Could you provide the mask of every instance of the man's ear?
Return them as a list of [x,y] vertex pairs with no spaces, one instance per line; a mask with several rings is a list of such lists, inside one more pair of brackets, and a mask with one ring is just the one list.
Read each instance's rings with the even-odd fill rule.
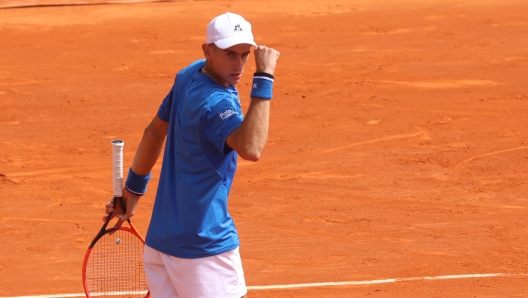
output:
[[212,50],[210,46],[208,44],[204,43],[203,45],[202,43],[202,48],[204,55],[205,58],[210,57],[210,51]]

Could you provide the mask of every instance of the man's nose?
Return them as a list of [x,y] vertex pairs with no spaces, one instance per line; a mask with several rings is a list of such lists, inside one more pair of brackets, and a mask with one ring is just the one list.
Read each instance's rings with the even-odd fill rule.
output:
[[244,64],[245,62],[243,57],[242,56],[238,56],[240,57],[237,57],[236,61],[234,67],[235,65],[235,70],[242,70],[244,66]]

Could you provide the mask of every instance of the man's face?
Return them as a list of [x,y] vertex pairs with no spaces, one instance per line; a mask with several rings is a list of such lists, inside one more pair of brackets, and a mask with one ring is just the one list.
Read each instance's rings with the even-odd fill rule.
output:
[[225,86],[234,86],[241,80],[242,74],[250,53],[251,45],[247,44],[239,44],[226,49],[221,49],[212,44],[210,46],[210,59],[213,70],[217,76],[218,83]]

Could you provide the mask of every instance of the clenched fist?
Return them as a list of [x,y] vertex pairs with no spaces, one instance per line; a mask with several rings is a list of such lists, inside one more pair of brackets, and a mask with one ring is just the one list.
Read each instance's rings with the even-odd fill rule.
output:
[[256,72],[264,72],[273,75],[276,67],[276,63],[278,58],[280,54],[277,50],[261,45],[256,48],[254,52],[256,65]]

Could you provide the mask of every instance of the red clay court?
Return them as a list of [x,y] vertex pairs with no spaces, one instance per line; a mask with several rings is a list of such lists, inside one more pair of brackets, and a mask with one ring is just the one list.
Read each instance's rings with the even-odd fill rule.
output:
[[[242,239],[241,251],[250,297],[528,297],[528,138],[528,1],[438,1],[398,0],[191,1],[112,5],[55,6],[0,9],[0,234],[4,243],[0,247],[0,297],[61,294],[82,294],[81,267],[86,248],[102,223],[103,206],[112,195],[110,141],[117,138],[125,140],[125,167],[129,166],[143,131],[172,85],[176,71],[202,56],[201,48],[209,19],[227,11],[239,13],[252,23],[257,42],[278,49],[281,53],[276,74],[269,141],[259,163],[240,162],[228,204]],[[133,220],[143,234],[149,222],[160,164]],[[253,64],[251,59],[239,89],[243,105],[247,110]],[[260,286],[309,284],[315,287],[265,289]],[[339,285],[335,282],[358,282]]]

